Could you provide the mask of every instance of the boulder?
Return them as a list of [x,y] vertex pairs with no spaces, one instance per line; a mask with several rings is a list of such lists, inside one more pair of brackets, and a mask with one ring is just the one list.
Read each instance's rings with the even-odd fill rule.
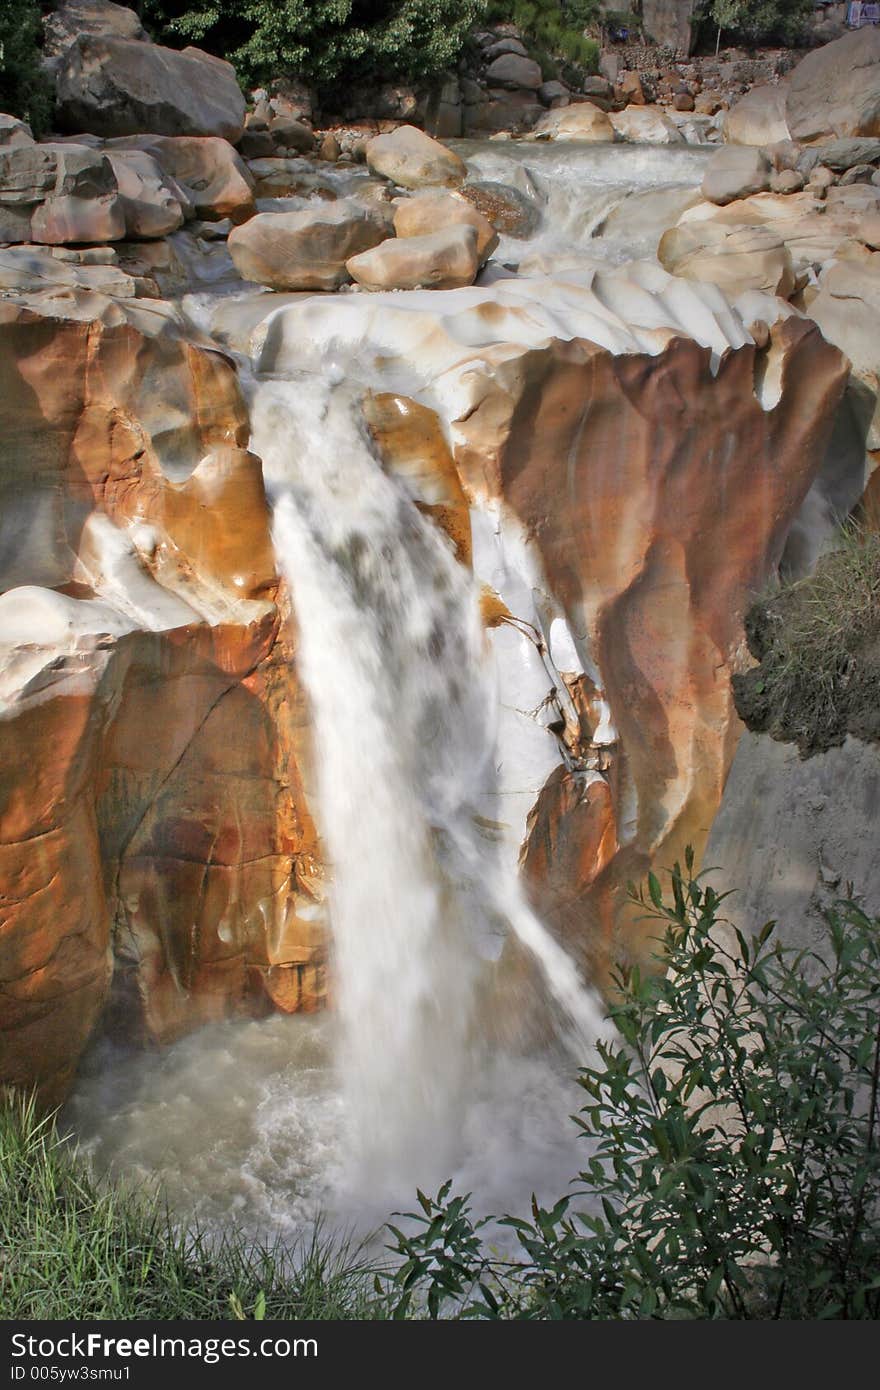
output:
[[880,164],[880,139],[852,138],[831,141],[822,144],[819,156],[822,164],[838,173],[842,173],[859,164]]
[[170,180],[181,189],[196,216],[206,219],[220,219],[229,217],[235,222],[243,221],[254,212],[254,181],[246,165],[230,144],[219,137],[146,136],[124,137],[107,142],[107,152],[139,150],[150,155]]
[[542,83],[538,90],[538,97],[542,105],[549,109],[553,109],[570,104],[570,93],[568,88],[561,82],[553,80]]
[[619,112],[611,112],[608,119],[619,137],[631,143],[666,144],[684,144],[684,138],[678,128],[659,107],[651,105],[630,106]]
[[383,219],[354,200],[341,200],[331,203],[321,203],[296,212],[259,214],[231,232],[226,246],[241,277],[280,290],[335,290],[350,279],[345,263],[351,258],[376,246],[390,234]]
[[880,250],[880,208],[865,213],[858,219],[856,234],[863,243],[873,250]]
[[489,180],[475,180],[467,182],[460,190],[461,196],[466,199],[487,219],[497,232],[518,239],[526,239],[534,234],[540,223],[540,212],[537,206],[520,190],[509,185]]
[[379,135],[370,140],[366,147],[366,161],[371,171],[404,188],[418,188],[428,186],[456,186],[464,181],[467,171],[463,161],[445,146],[411,125],[405,125],[388,134]]
[[123,238],[126,226],[124,206],[111,162],[102,152],[91,147],[64,143],[0,145],[0,241],[11,243],[35,242],[53,245],[70,243],[109,242]]
[[755,86],[724,113],[722,128],[725,140],[731,144],[757,146],[764,146],[791,138],[786,112],[787,88],[782,85]]
[[457,225],[426,235],[392,239],[347,260],[347,271],[357,283],[369,290],[454,289],[473,284],[480,263],[477,229],[468,225]]
[[424,236],[447,227],[463,225],[473,227],[477,234],[477,252],[480,264],[484,264],[498,245],[498,235],[492,223],[461,193],[444,190],[426,190],[409,198],[399,200],[394,216],[394,229],[397,236],[403,238]]
[[486,69],[485,76],[489,85],[519,90],[537,91],[541,87],[543,80],[540,64],[531,59],[509,52],[495,58]]
[[25,122],[6,114],[0,114],[0,148],[7,146],[20,145],[29,145],[34,143],[33,135],[30,126]]
[[798,192],[803,189],[805,182],[804,175],[796,170],[790,169],[781,169],[772,173],[770,179],[770,190],[775,193],[786,194]]
[[158,238],[168,235],[182,225],[185,215],[192,215],[192,205],[188,197],[176,183],[166,175],[154,157],[143,150],[108,150],[107,155],[116,177],[125,219],[126,236],[137,240]]
[[794,291],[795,277],[791,255],[780,236],[766,228],[709,222],[680,223],[661,237],[657,252],[659,261],[670,273],[716,285],[732,299],[750,290],[760,290],[786,298]]
[[645,105],[647,100],[639,73],[634,71],[624,71],[617,82],[616,92],[624,103],[630,105]]
[[606,143],[616,140],[616,132],[608,115],[590,102],[582,102],[547,112],[538,122],[533,131],[535,138],[564,141],[568,140],[587,143]]
[[315,139],[314,132],[300,120],[289,116],[277,116],[270,121],[269,131],[275,146],[302,154],[311,153],[315,147]]
[[133,9],[104,0],[64,0],[44,18],[44,56],[50,60],[60,57],[82,36],[149,42],[149,37]]
[[514,54],[523,57],[528,57],[527,47],[519,40],[511,37],[506,37],[488,45],[483,51],[482,56],[485,62],[491,62],[502,56],[508,54]]
[[763,192],[770,187],[771,165],[762,150],[750,147],[728,147],[720,149],[713,154],[706,169],[702,183],[702,191],[705,198],[714,203],[722,205],[755,193]]
[[169,136],[213,136],[236,142],[244,128],[245,100],[229,63],[192,47],[179,51],[135,40],[82,35],[58,58],[55,73],[57,122],[62,129],[73,131],[86,130],[108,138],[146,133]]
[[855,31],[806,55],[795,69],[790,81],[786,105],[787,120],[793,138],[809,144],[837,137],[880,137],[880,28],[870,26]]

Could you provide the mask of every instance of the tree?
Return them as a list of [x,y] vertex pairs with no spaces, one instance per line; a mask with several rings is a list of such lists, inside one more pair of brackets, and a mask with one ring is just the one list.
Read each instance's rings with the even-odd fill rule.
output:
[[183,37],[229,57],[245,81],[253,82],[283,75],[300,77],[323,87],[356,80],[419,79],[437,74],[455,64],[469,30],[485,11],[485,0],[356,0],[213,0],[193,9],[182,0],[147,0],[146,17],[167,41]]

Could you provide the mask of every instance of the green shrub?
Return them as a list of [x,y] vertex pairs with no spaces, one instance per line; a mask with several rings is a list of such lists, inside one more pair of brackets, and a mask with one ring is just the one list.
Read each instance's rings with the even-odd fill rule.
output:
[[96,1181],[70,1145],[61,1138],[51,1120],[40,1119],[33,1104],[8,1094],[0,1103],[0,1313],[1,1319],[199,1319],[256,1318],[301,1319],[371,1318],[384,1315],[369,1279],[375,1277],[357,1250],[326,1238],[319,1229],[296,1251],[254,1243],[233,1228],[219,1242],[197,1228],[182,1232],[156,1200]]
[[296,76],[324,88],[353,81],[430,78],[455,65],[471,25],[479,19],[485,8],[484,0],[356,0],[217,0],[194,7],[182,0],[147,0],[147,19],[165,40],[201,43],[210,51],[224,54],[233,62],[243,81],[250,83],[278,76]]
[[0,10],[0,111],[28,121],[35,135],[42,135],[48,128],[52,107],[51,88],[40,64],[42,35],[41,8],[37,0],[4,0]]
[[880,1175],[878,1093],[880,1077],[880,925],[849,900],[829,914],[826,955],[784,950],[773,944],[770,923],[750,941],[720,921],[723,898],[693,876],[690,851],[684,872],[676,865],[669,904],[652,874],[643,903],[665,925],[658,974],[645,979],[635,968],[619,975],[620,1000],[611,1010],[622,1041],[598,1046],[598,1059],[580,1074],[588,1100],[577,1119],[591,1151],[574,1191],[546,1210],[533,1203],[532,1220],[504,1218],[518,1240],[522,1258],[504,1261],[486,1253],[466,1196],[452,1196],[448,1183],[434,1199],[421,1194],[415,1236],[391,1227],[402,1262],[396,1278],[398,1316],[426,1304],[429,1314],[492,1318],[875,1318],[880,1316]]
[[489,5],[487,18],[496,23],[511,22],[523,33],[527,43],[531,42],[536,51],[533,55],[541,61],[543,70],[548,57],[565,60],[575,65],[584,74],[598,71],[599,46],[597,42],[583,32],[588,26],[596,23],[600,12],[597,0],[506,0],[497,0]]

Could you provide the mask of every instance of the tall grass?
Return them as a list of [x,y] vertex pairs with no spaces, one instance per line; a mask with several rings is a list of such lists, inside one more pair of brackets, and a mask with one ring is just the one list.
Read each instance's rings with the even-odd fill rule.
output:
[[40,1117],[32,1101],[10,1094],[0,1099],[0,1319],[89,1319],[214,1320],[252,1317],[289,1320],[368,1319],[386,1316],[383,1303],[373,1290],[374,1271],[361,1249],[325,1235],[320,1226],[295,1249],[256,1243],[234,1228],[218,1239],[198,1227],[180,1230],[165,1207],[144,1195],[100,1182],[51,1120]]
[[880,533],[851,522],[842,530],[837,547],[822,558],[810,576],[759,598],[746,616],[746,633],[751,652],[761,665],[733,679],[738,710],[750,728],[769,731],[774,737],[795,741],[804,754],[842,742],[848,731],[864,738],[880,738]]

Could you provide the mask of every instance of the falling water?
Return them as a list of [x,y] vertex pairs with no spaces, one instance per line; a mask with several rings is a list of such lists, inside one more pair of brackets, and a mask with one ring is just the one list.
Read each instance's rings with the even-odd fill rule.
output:
[[442,1177],[455,1156],[462,1104],[482,1036],[479,1008],[505,935],[511,930],[538,961],[550,992],[585,1046],[597,1035],[599,1016],[568,958],[529,909],[514,878],[506,875],[474,812],[479,798],[493,779],[495,697],[475,584],[440,531],[420,513],[399,482],[384,472],[372,448],[355,394],[312,376],[292,381],[265,381],[253,402],[254,446],[261,454],[275,503],[274,539],[295,608],[298,638],[297,668],[311,702],[317,757],[317,813],[331,872],[335,994],[342,1028],[340,1066],[349,1133],[347,1149],[357,1182],[393,1191],[401,1174]]

